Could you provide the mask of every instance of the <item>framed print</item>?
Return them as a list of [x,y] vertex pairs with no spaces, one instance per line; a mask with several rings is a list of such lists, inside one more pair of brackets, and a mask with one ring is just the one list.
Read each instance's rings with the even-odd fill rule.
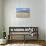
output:
[[19,18],[26,18],[30,17],[30,8],[16,8],[16,17]]

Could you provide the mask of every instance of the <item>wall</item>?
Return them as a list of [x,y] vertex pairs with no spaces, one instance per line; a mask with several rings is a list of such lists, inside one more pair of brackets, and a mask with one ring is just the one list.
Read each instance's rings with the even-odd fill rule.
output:
[[[33,24],[39,27],[39,36],[40,34],[39,38],[41,39],[45,39],[45,18],[44,20],[45,16],[45,11],[44,7],[45,9],[44,2],[43,0],[36,0],[34,1],[32,7],[33,5],[32,9],[33,7],[33,19],[32,17],[33,21]],[[34,23],[34,21],[35,21],[35,22]]]
[[2,9],[2,1],[0,0],[0,28],[1,26],[1,21]]
[[45,1],[45,41],[46,39],[46,0]]
[[[44,10],[45,12],[44,7],[44,1],[42,0],[4,0],[4,18],[5,22],[4,20],[5,32],[6,30],[8,36],[9,32],[9,27],[12,26],[35,26],[39,27],[39,39],[45,39],[45,29],[44,31],[45,27],[45,23],[44,25],[45,21],[44,17],[45,19],[44,14]],[[16,18],[16,8],[32,8],[32,16],[31,14],[30,18]]]
[[0,0],[0,38],[2,38],[2,0]]

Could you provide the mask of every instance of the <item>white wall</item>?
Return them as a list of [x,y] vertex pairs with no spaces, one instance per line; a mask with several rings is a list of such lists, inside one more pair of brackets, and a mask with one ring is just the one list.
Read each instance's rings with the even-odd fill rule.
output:
[[46,39],[46,0],[45,1],[45,41]]
[[44,0],[34,0],[36,1],[33,0],[33,6],[32,4],[33,8],[32,6],[33,10],[33,19],[32,17],[33,21],[32,23],[37,26],[39,27],[39,36],[40,34],[39,38],[41,39],[45,39],[45,18],[44,20],[45,16],[45,9],[43,8],[45,8],[44,4]]
[[[9,26],[35,26],[39,27],[39,38],[41,39],[45,39],[45,29],[44,31],[45,27],[45,23],[44,25],[45,21],[44,17],[45,19],[44,14],[45,14],[44,11],[45,11],[44,8],[44,1],[42,0],[4,0],[4,21],[5,19],[4,23],[5,21],[4,25],[5,27],[5,32],[6,30],[8,36],[9,32]],[[16,8],[32,8],[32,14],[30,18],[16,18]]]
[[2,18],[2,0],[0,0],[0,28],[1,26],[2,22],[1,24],[2,20],[1,22]]
[[3,36],[1,35],[2,33],[2,0],[0,0],[0,38]]

